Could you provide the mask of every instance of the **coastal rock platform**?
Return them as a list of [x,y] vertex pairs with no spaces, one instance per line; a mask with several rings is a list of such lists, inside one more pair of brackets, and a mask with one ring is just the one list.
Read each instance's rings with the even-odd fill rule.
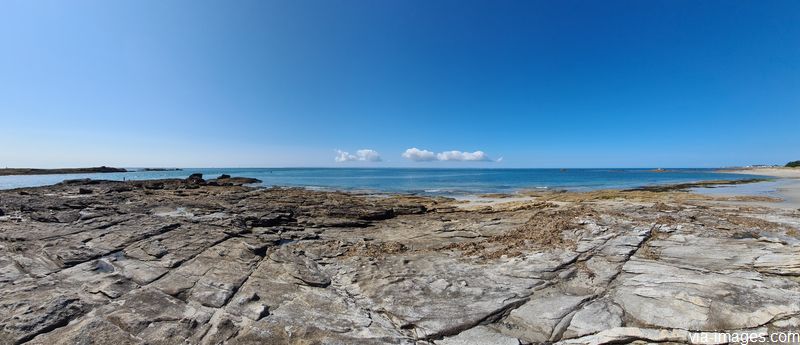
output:
[[689,193],[640,191],[583,193],[545,193],[484,204],[437,197],[406,195],[362,195],[291,188],[251,188],[235,177],[209,181],[197,177],[184,180],[138,181],[70,181],[54,186],[0,191],[0,344],[514,344],[600,344],[646,342],[698,343],[696,335],[713,332],[771,332],[800,329],[800,211],[718,203]]

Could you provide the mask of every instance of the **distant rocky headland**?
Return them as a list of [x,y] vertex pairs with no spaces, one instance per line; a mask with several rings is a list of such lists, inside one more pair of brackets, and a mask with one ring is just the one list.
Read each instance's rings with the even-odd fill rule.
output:
[[97,173],[116,173],[125,172],[129,171],[123,168],[118,168],[102,166],[98,167],[78,168],[62,168],[48,169],[26,168],[0,168],[0,176],[7,175],[38,175],[61,174]]
[[182,171],[182,169],[178,168],[143,168],[139,170],[142,171],[151,172],[164,171]]
[[670,190],[544,192],[486,200],[460,201],[448,198],[405,195],[362,195],[291,188],[251,188],[253,180],[224,176],[207,180],[197,173],[186,179],[135,181],[70,180],[53,186],[0,191],[0,344],[405,344],[409,345],[690,343],[711,332],[773,332],[798,329],[800,314],[800,211],[737,203],[748,198],[720,198]]

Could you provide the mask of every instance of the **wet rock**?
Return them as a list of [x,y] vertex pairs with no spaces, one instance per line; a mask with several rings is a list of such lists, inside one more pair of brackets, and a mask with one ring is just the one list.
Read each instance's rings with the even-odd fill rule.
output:
[[250,184],[255,184],[263,182],[258,179],[253,178],[239,177],[232,177],[229,175],[224,174],[219,177],[208,181],[209,185],[222,186],[240,186]]
[[243,217],[242,222],[245,226],[250,227],[269,227],[276,226],[289,223],[295,221],[291,213],[268,213],[259,215],[255,214],[251,215],[247,215]]
[[111,181],[95,179],[85,178],[83,179],[68,179],[63,181],[58,185],[92,185],[103,184],[111,182]]
[[203,178],[203,174],[199,173],[193,173],[184,181],[189,184],[203,184],[206,182]]

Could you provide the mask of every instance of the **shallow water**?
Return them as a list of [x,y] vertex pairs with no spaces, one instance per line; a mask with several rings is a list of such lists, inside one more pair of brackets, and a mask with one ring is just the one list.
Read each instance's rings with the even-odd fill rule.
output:
[[748,202],[751,204],[765,206],[775,206],[793,209],[800,208],[800,182],[796,179],[780,178],[775,180],[763,182],[735,185],[725,185],[712,188],[694,188],[689,191],[705,195],[720,196],[761,196],[782,199],[783,201],[778,203],[764,202]]
[[728,179],[732,180],[754,178],[759,176],[722,173],[716,172],[712,169],[677,169],[664,172],[655,172],[649,169],[444,169],[382,168],[378,169],[352,168],[190,168],[180,171],[135,171],[122,173],[9,176],[0,176],[0,189],[50,185],[69,179],[85,178],[115,180],[136,180],[170,178],[186,178],[192,173],[203,173],[205,178],[214,178],[221,174],[257,178],[263,181],[262,186],[288,186],[355,191],[416,193],[438,195],[457,195],[487,193],[509,193],[530,189],[552,189],[585,190],[630,188],[639,186]]

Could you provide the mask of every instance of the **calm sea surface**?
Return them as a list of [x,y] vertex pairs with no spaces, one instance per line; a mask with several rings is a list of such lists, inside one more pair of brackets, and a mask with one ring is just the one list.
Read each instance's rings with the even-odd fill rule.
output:
[[188,177],[192,173],[203,173],[205,178],[214,178],[221,174],[257,178],[263,181],[262,186],[293,186],[323,189],[375,192],[394,192],[451,195],[502,192],[506,193],[529,189],[553,189],[586,190],[630,188],[638,186],[725,179],[745,179],[757,176],[719,173],[711,169],[676,169],[665,172],[655,172],[649,169],[461,169],[343,168],[188,168],[181,171],[135,171],[123,173],[10,176],[0,176],[0,189],[49,185],[68,179],[86,178],[116,180],[135,180]]

